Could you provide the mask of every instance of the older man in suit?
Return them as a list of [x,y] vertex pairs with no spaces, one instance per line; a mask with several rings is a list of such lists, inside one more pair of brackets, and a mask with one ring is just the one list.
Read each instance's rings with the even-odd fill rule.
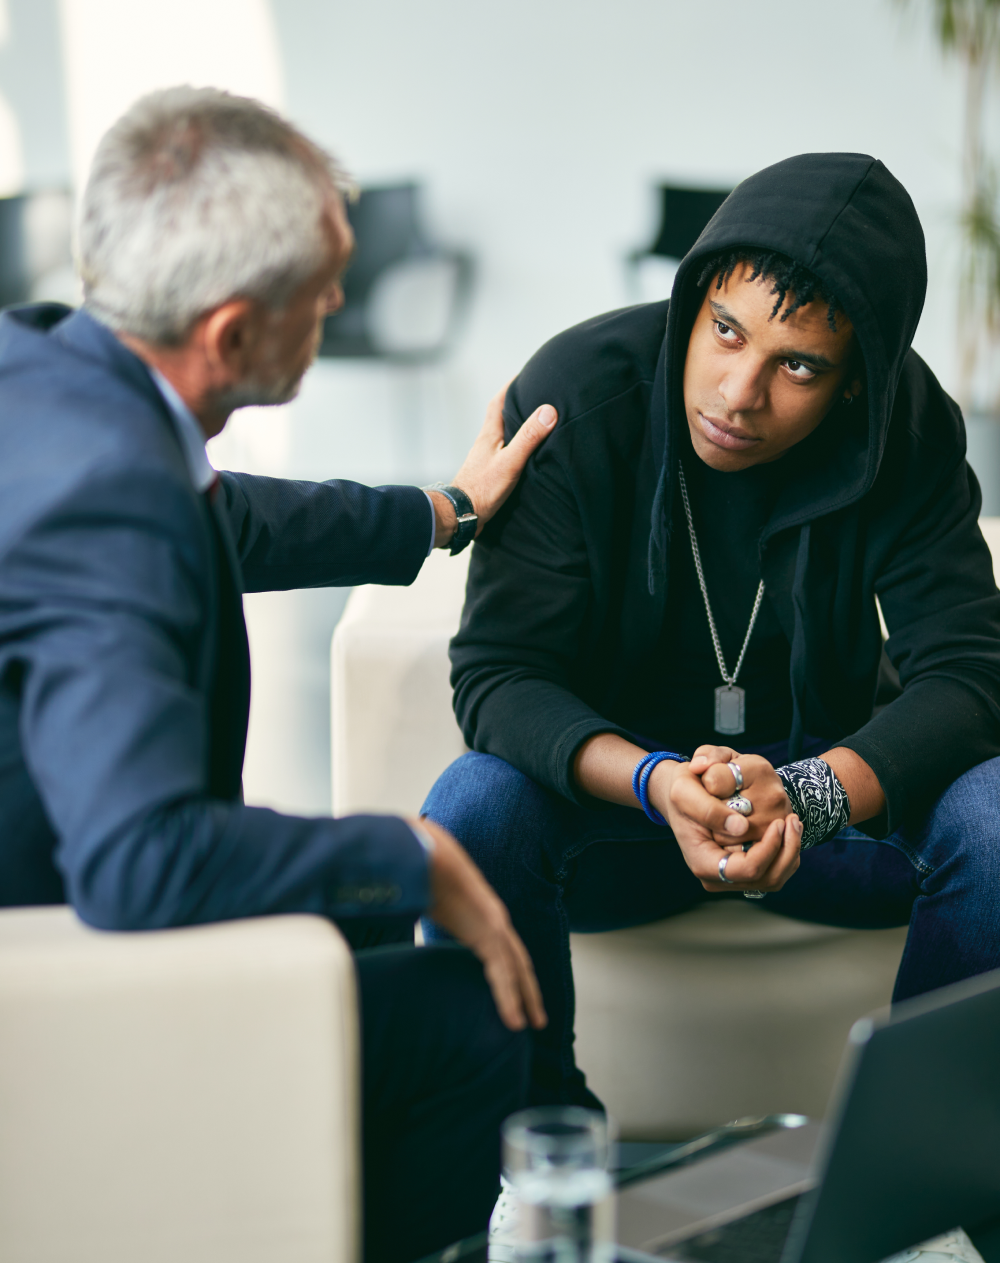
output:
[[204,448],[238,406],[290,400],[316,352],[323,317],[342,302],[340,279],[354,245],[343,207],[344,179],[331,158],[269,109],[213,90],[173,89],[139,101],[103,138],[84,196],[79,240],[85,307],[34,306],[0,315],[0,905],[70,902],[88,923],[111,929],[138,930],[276,913],[311,912],[335,919],[356,947],[412,940],[413,920],[426,910],[470,950],[397,948],[358,956],[363,1035],[366,1255],[374,1259],[415,1258],[485,1224],[498,1184],[498,1124],[523,1099],[528,1027],[546,1021],[531,964],[500,900],[448,832],[430,823],[372,816],[302,819],[244,805],[240,789],[251,683],[241,592],[369,582],[409,584],[432,546],[459,548],[502,502],[556,417],[547,406],[504,448],[499,399],[451,490],[295,482],[213,471]]

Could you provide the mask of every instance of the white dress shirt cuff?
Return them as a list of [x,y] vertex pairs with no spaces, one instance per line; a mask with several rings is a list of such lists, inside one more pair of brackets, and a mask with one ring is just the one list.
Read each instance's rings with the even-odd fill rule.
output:
[[431,521],[430,528],[430,541],[426,556],[430,556],[434,548],[436,533],[436,513],[433,500],[429,493],[423,489],[430,508]]

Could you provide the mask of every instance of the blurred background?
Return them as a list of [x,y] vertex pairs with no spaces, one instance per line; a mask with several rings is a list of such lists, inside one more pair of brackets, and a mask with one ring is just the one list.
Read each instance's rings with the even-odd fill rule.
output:
[[[912,194],[927,237],[930,284],[915,346],[970,416],[970,457],[984,485],[987,512],[1000,513],[1000,438],[996,334],[1000,319],[1000,237],[996,216],[996,111],[991,82],[998,41],[994,0],[843,0],[834,8],[817,0],[757,0],[753,5],[693,4],[685,0],[215,0],[0,0],[0,303],[45,297],[77,302],[69,245],[72,208],[99,136],[139,94],[174,83],[212,84],[269,101],[341,158],[364,192],[352,211],[361,244],[348,284],[348,309],[330,322],[321,356],[297,400],[279,409],[244,409],[211,447],[215,465],[283,476],[422,483],[453,476],[493,394],[546,338],[605,309],[668,294],[674,263],[725,193],[752,171],[799,151],[852,150],[879,156]],[[335,590],[246,597],[255,682],[245,782],[248,801],[305,813],[330,810],[329,640],[348,593]]]

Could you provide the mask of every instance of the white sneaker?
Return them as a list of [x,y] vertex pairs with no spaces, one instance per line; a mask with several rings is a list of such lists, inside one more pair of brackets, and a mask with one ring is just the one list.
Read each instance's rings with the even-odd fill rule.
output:
[[490,1218],[488,1232],[488,1260],[508,1262],[514,1261],[517,1242],[518,1210],[513,1186],[505,1177],[501,1175],[501,1190]]
[[928,1264],[931,1262],[946,1262],[952,1264],[979,1264],[983,1258],[962,1228],[958,1228],[887,1258],[885,1264]]

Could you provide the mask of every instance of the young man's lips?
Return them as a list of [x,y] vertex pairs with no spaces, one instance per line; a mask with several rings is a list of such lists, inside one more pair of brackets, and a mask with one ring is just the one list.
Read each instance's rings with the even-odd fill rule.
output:
[[745,450],[758,442],[758,438],[737,433],[725,428],[722,424],[707,417],[699,411],[698,415],[705,437],[718,446],[731,450]]

